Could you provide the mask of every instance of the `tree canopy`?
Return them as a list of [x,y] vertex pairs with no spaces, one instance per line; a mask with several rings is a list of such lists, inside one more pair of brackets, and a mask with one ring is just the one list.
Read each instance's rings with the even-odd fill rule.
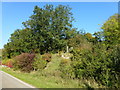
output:
[[17,29],[11,36],[8,43],[4,46],[6,49],[8,53],[9,50],[9,54],[12,54],[7,56],[12,56],[17,55],[23,52],[28,52],[41,53],[41,54],[43,53],[53,51],[51,52],[56,52],[60,50],[64,50],[65,46],[66,48],[67,40],[74,36],[74,33],[76,33],[76,29],[74,28],[72,28],[72,23],[74,20],[72,16],[71,8],[68,6],[59,5],[55,7],[52,5],[47,5],[43,7],[45,8],[41,8],[37,6],[35,6],[33,11],[33,15],[30,16],[29,20],[26,21],[22,23],[24,25],[24,29]]

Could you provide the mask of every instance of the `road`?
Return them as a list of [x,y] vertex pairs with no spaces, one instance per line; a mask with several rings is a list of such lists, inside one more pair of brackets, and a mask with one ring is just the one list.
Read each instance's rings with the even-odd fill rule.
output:
[[4,88],[36,88],[32,86],[14,77],[4,72],[0,71],[0,89],[1,87]]

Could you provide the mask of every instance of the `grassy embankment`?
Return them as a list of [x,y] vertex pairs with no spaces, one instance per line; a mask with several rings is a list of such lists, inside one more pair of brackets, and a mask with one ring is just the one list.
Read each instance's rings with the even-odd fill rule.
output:
[[7,68],[2,68],[3,71],[8,73],[14,76],[15,77],[19,78],[19,79],[32,85],[38,88],[86,88],[84,87],[88,88],[90,87],[88,86],[96,88],[97,87],[102,87],[100,86],[94,81],[90,80],[91,81],[84,80],[70,79],[64,78],[64,79],[60,77],[60,73],[59,70],[58,70],[61,59],[62,58],[57,57],[57,55],[53,55],[52,58],[51,62],[47,65],[46,69],[45,69],[41,72],[34,71],[30,73],[25,73],[18,71],[14,71],[13,69]]

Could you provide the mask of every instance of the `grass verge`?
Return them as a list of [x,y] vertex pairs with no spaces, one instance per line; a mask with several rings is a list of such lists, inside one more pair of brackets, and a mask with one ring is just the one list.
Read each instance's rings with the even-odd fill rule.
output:
[[51,76],[43,76],[39,73],[37,72],[25,73],[18,71],[13,71],[12,69],[4,67],[5,68],[2,68],[3,71],[10,74],[11,75],[29,84],[36,87],[37,88],[82,88],[83,87],[82,84],[78,86],[78,81],[76,80],[71,80],[63,79],[59,77]]

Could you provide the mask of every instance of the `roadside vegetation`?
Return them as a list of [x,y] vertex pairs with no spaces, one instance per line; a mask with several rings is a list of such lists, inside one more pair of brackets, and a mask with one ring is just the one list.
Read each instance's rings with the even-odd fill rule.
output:
[[[46,68],[41,71],[31,71],[30,73],[22,72],[18,71],[20,70],[16,70],[6,67],[2,68],[2,70],[22,80],[38,88],[88,88],[97,87],[95,88],[99,87],[101,88],[105,86],[100,85],[102,86],[99,86],[97,82],[94,81],[94,79],[90,79],[88,80],[80,78],[82,79],[73,79],[65,77],[65,75],[62,75],[60,71],[59,72],[60,66],[59,66],[61,62],[62,60],[62,63],[63,63],[62,59],[63,60],[65,59],[60,58],[57,54],[53,54],[55,55],[52,55],[52,58],[50,63],[48,63]],[[91,87],[88,86],[93,86]]]
[[2,54],[3,59],[2,64],[9,66],[12,69],[4,68],[3,67],[3,71],[7,72],[18,78],[35,86],[41,88],[120,88],[120,33],[119,29],[120,23],[120,14],[115,14],[108,19],[102,26],[100,31],[93,34],[84,32],[73,27],[72,22],[74,22],[74,19],[72,15],[71,8],[67,6],[60,5],[55,7],[52,5],[47,5],[43,7],[45,8],[41,8],[37,6],[34,7],[33,15],[31,15],[28,21],[23,22],[24,29],[17,29],[11,36],[8,43],[4,45],[4,48]]

